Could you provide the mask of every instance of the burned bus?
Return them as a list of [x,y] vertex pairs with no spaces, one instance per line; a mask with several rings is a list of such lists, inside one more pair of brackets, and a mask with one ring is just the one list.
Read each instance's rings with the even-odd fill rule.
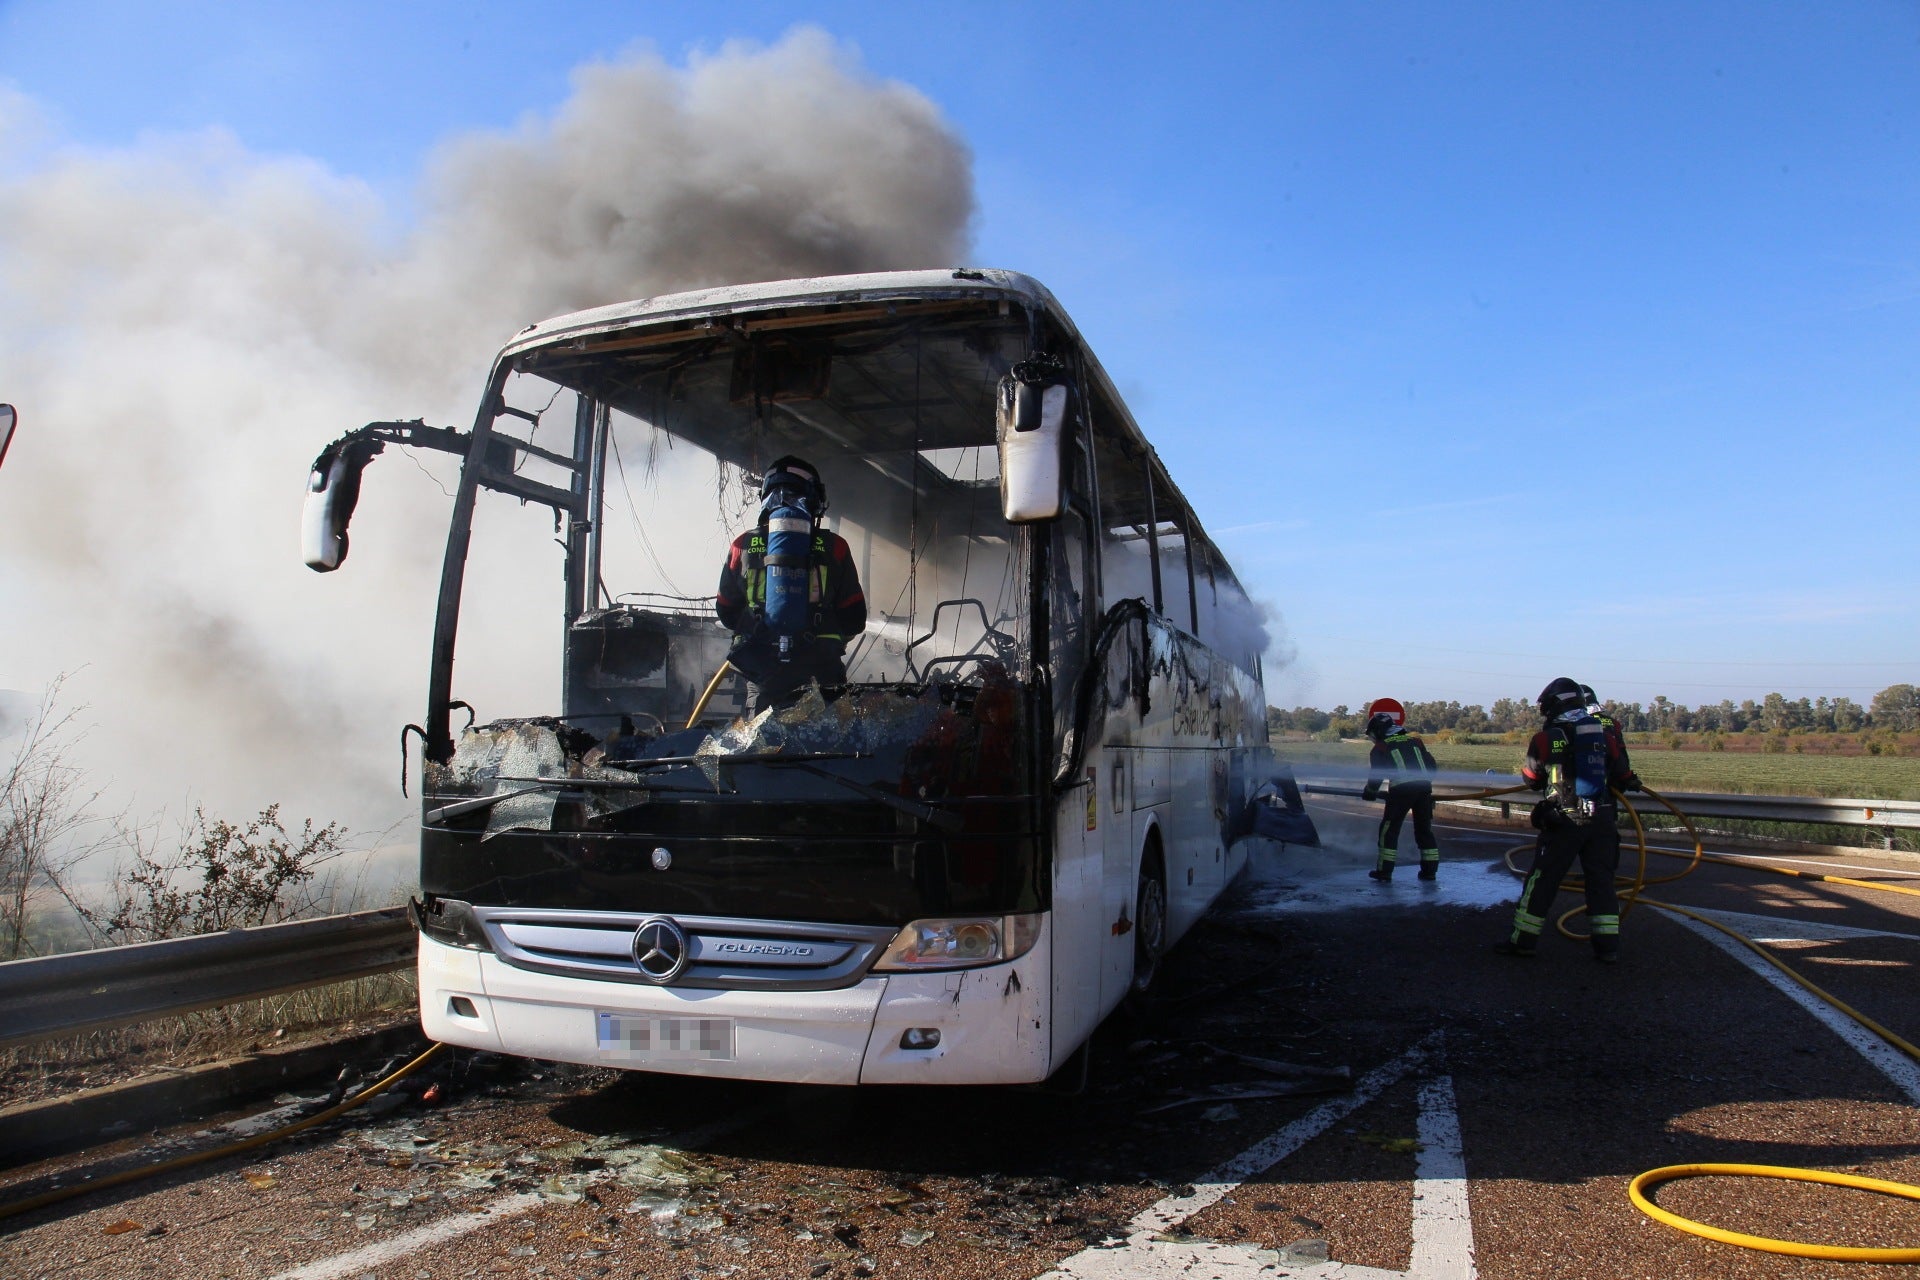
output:
[[[461,456],[433,641],[423,744],[418,977],[422,1025],[434,1040],[517,1055],[642,1070],[797,1082],[963,1084],[1041,1082],[1065,1068],[1108,1012],[1151,982],[1164,951],[1208,909],[1248,856],[1235,826],[1267,746],[1258,615],[1064,310],[1040,283],[1015,273],[962,268],[721,287],[580,312],[529,327],[500,351],[470,432],[406,422],[373,423],[327,446],[311,474],[303,541],[312,568],[338,567],[362,469],[388,443],[443,449]],[[844,544],[868,611],[828,679],[752,682],[734,668],[739,638],[716,617],[714,585],[735,536],[762,519],[759,480],[771,461],[791,455],[816,467],[829,503],[815,518]],[[472,655],[510,633],[497,677]],[[483,559],[507,566],[480,588]]]

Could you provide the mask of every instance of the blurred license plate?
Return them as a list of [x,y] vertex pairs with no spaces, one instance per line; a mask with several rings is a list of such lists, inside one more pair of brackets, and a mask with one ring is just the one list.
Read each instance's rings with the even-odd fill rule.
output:
[[598,1012],[598,1048],[603,1057],[631,1061],[703,1060],[722,1061],[734,1058],[734,1022],[732,1018],[651,1017]]

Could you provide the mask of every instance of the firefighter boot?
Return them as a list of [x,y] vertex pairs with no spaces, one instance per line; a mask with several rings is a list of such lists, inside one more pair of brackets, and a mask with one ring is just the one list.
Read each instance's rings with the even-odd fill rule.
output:
[[1537,936],[1515,930],[1510,936],[1495,943],[1493,949],[1498,954],[1520,958],[1532,958],[1536,957]]
[[1396,860],[1395,851],[1383,848],[1379,852],[1377,866],[1368,873],[1370,878],[1383,882],[1390,881],[1393,875]]
[[1598,915],[1591,918],[1592,929],[1591,944],[1596,961],[1606,964],[1618,963],[1620,950],[1619,935],[1619,917],[1615,915]]
[[1437,879],[1437,870],[1439,863],[1439,853],[1437,849],[1421,851],[1421,865],[1418,875],[1418,879],[1430,881]]

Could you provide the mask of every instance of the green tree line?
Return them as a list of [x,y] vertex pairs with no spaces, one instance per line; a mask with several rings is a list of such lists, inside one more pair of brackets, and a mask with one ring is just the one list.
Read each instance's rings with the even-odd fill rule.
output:
[[[1866,707],[1847,697],[1789,699],[1775,691],[1761,700],[1723,701],[1690,707],[1657,695],[1650,703],[1603,701],[1603,708],[1626,732],[1719,733],[1859,733],[1873,731],[1904,733],[1920,731],[1920,686],[1901,682],[1880,690]],[[1407,725],[1416,732],[1496,733],[1537,728],[1540,716],[1532,699],[1502,698],[1489,707],[1452,701],[1407,702]],[[1269,729],[1332,736],[1358,736],[1364,729],[1364,708],[1354,709],[1342,704],[1327,712],[1314,707],[1269,708]]]

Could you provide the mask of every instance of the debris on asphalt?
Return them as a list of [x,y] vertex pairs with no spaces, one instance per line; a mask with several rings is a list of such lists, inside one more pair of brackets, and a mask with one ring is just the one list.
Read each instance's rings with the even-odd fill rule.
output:
[[1378,1132],[1370,1131],[1357,1134],[1357,1140],[1362,1143],[1373,1146],[1384,1152],[1395,1154],[1413,1153],[1424,1150],[1424,1146],[1414,1137],[1400,1137]]
[[1330,1259],[1329,1246],[1324,1239],[1313,1237],[1303,1237],[1283,1245],[1277,1252],[1275,1260],[1278,1265],[1297,1266],[1325,1263]]

